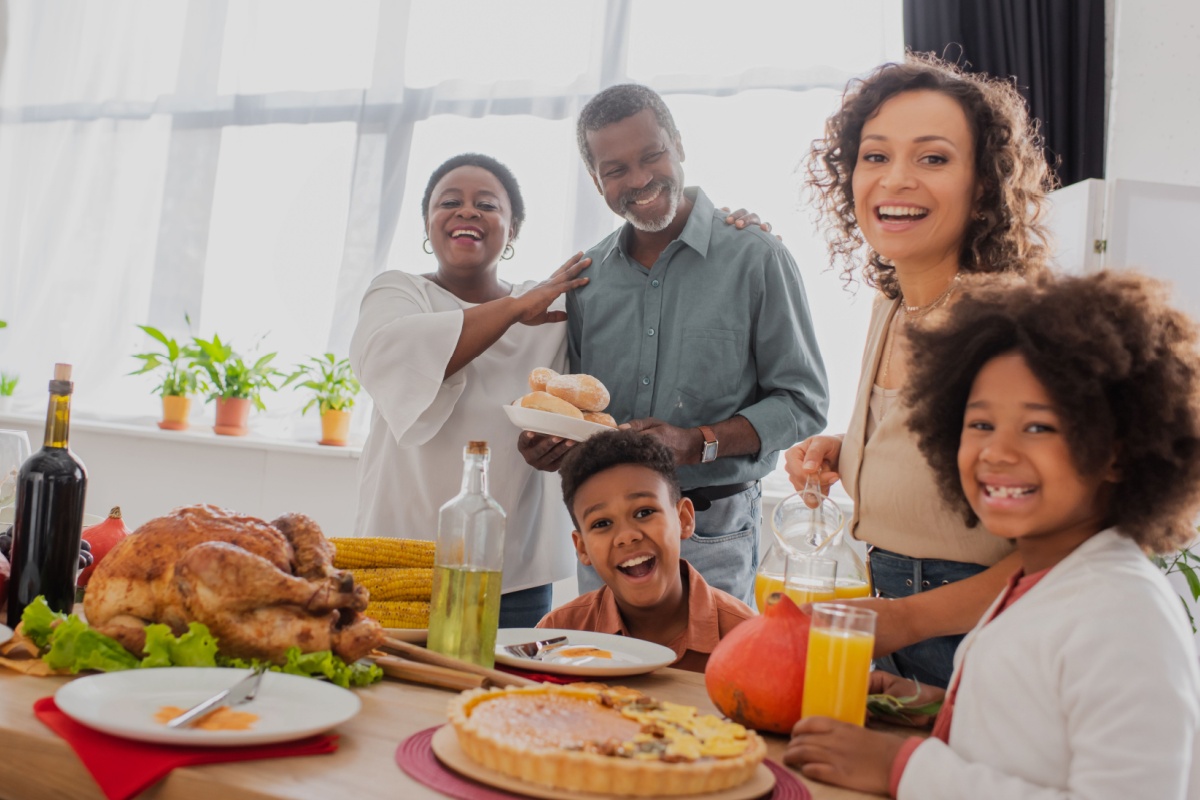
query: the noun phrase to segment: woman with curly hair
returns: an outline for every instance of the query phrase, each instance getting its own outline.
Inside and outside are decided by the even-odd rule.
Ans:
[[[811,778],[904,798],[1149,798],[1177,800],[1200,797],[1200,670],[1188,620],[1167,580],[1145,554],[1170,552],[1191,542],[1200,501],[1200,361],[1197,326],[1168,304],[1164,287],[1135,273],[1105,273],[1007,287],[994,285],[964,292],[942,327],[910,332],[912,368],[905,395],[912,408],[909,424],[947,502],[969,526],[981,522],[991,534],[1016,542],[1019,568],[956,653],[956,670],[948,692],[876,671],[869,690],[942,703],[930,739],[906,739],[814,716],[797,724],[785,758]]]
[[[787,471],[798,490],[811,474],[820,472],[823,489],[840,478],[855,504],[850,533],[870,546],[871,579],[882,600],[865,600],[879,612],[876,657],[892,654],[882,665],[927,684],[947,685],[955,647],[980,616],[1012,568],[1011,544],[965,526],[951,510],[937,502],[934,481],[906,427],[909,412],[899,396],[906,383],[911,349],[907,337],[915,322],[938,314],[953,303],[960,273],[1036,274],[1046,269],[1047,237],[1040,220],[1044,197],[1053,182],[1020,96],[1010,84],[966,73],[933,58],[911,57],[906,63],[883,65],[866,78],[850,83],[839,110],[827,120],[825,138],[814,143],[809,161],[808,184],[827,223],[831,262],[853,283],[859,255],[865,252],[864,281],[877,290],[857,397],[847,434],[813,436],[786,452]]]

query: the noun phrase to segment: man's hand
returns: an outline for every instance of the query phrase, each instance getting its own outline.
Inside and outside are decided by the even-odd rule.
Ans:
[[[673,452],[677,465],[698,464],[702,458],[703,434],[696,428],[680,428],[654,418],[645,418],[628,422],[618,426],[622,429],[628,429],[650,435],[664,444]]]
[[[519,434],[518,443],[518,450],[529,465],[540,471],[557,472],[561,466],[562,459],[576,443],[572,440],[560,437],[540,434],[528,431],[524,431]]]
[[[811,717],[797,722],[784,755],[784,762],[797,768],[805,777],[859,791],[884,795],[888,793],[891,767],[905,740],[892,734],[868,730],[859,726],[823,717]]]

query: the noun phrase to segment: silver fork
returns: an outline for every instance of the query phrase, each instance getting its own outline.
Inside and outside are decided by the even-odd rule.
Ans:
[[[525,643],[502,646],[505,652],[515,657],[537,660],[548,651],[568,644],[566,635]]]

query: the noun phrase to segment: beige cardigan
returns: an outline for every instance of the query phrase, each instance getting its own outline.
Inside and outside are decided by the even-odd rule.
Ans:
[[[907,429],[909,410],[903,402],[896,401],[867,441],[866,432],[869,400],[880,363],[886,331],[901,303],[878,294],[873,308],[854,409],[841,451],[838,471],[846,490],[854,502],[854,513],[850,523],[850,535],[871,545],[912,557],[940,559],[991,566],[1014,549],[1009,541],[992,535],[979,525],[969,529],[959,513],[948,508],[938,492],[934,475],[918,448],[915,436]]]

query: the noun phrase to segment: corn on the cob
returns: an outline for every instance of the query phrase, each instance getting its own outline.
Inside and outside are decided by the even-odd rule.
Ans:
[[[384,567],[356,569],[350,570],[355,582],[367,588],[370,594],[370,601],[430,600],[432,590],[432,568],[423,568]]]
[[[434,564],[435,543],[428,541],[382,537],[342,537],[329,539],[335,546],[334,567],[341,569],[348,569],[378,567],[413,567],[432,568]]]
[[[374,618],[385,628],[427,628],[429,624],[430,610],[430,603],[426,601],[371,601],[364,612],[366,616]]]

